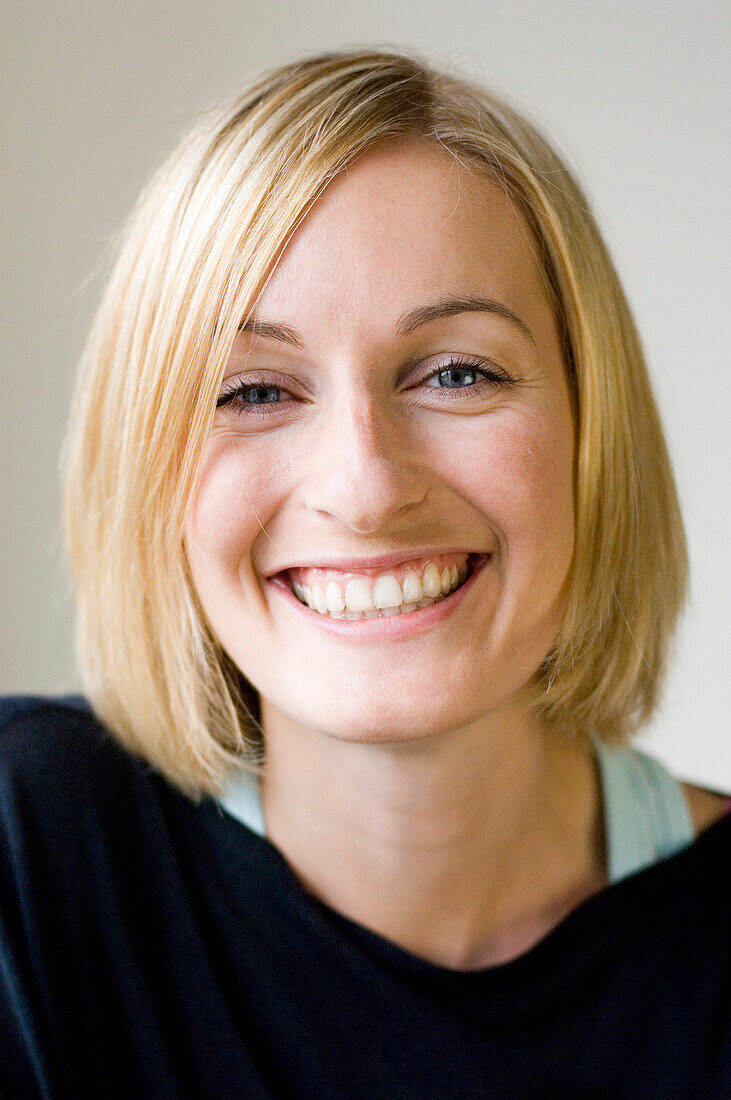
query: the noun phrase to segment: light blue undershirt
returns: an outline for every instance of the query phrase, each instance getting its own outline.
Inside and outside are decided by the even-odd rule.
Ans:
[[[657,759],[634,748],[610,748],[594,738],[595,751],[599,766],[604,805],[604,820],[608,866],[608,880],[613,883],[676,853],[692,842],[696,835],[687,800],[680,783]]]
[[[594,737],[593,742],[598,763],[603,800],[609,883],[614,883],[679,851],[695,839],[695,832],[686,798],[680,784],[658,760],[634,748],[609,748]],[[257,835],[266,837],[266,830],[257,780],[248,773],[242,773],[231,780],[219,801],[224,810]]]

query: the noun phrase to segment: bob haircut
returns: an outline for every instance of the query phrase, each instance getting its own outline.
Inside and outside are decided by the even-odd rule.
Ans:
[[[418,55],[383,48],[323,53],[263,72],[204,115],[146,187],[122,233],[117,255],[82,357],[64,452],[64,523],[76,595],[78,656],[84,689],[95,712],[119,740],[193,798],[218,793],[235,765],[258,771],[265,761],[257,693],[216,640],[193,588],[182,537],[227,358],[240,323],[250,313],[289,238],[333,177],[377,143],[408,138],[439,145],[462,163],[500,185],[522,213],[535,239],[544,282],[558,324],[575,418],[575,545],[562,627],[534,680],[533,706],[545,724],[568,736],[624,745],[656,706],[669,644],[687,588],[687,553],[674,481],[635,322],[582,189],[552,147],[514,107],[464,77],[433,69]]]

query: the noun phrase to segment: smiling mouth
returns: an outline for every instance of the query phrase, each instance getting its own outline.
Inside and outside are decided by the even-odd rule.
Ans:
[[[311,583],[304,583],[301,572],[290,570],[285,571],[279,576],[301,604],[323,617],[350,621],[401,616],[422,610],[446,599],[461,588],[472,576],[476,568],[490,558],[489,554],[454,554],[428,561],[420,570],[408,569],[402,577],[391,573],[380,574],[377,578],[349,575],[351,579],[340,582],[329,572],[313,570],[308,572],[307,579]]]

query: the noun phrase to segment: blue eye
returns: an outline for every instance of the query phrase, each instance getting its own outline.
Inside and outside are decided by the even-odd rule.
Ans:
[[[477,384],[481,378],[488,379],[492,386],[511,381],[508,375],[490,363],[475,363],[470,360],[453,359],[427,376],[423,381],[427,382],[431,378],[440,378],[440,389],[463,389]],[[442,377],[447,380],[442,384]]]
[[[252,407],[256,408],[261,405],[280,403],[280,397],[276,395],[281,391],[281,387],[263,382],[255,381],[237,385],[232,389],[221,394],[217,401],[217,409],[230,404],[239,406],[242,411]],[[246,404],[250,401],[250,406]]]
[[[443,388],[461,388],[458,375],[463,374],[473,375],[476,379],[476,369],[469,367],[455,367],[441,370],[435,375],[429,376],[439,378],[441,384],[444,376],[448,380],[443,384]]]
[[[486,388],[492,388],[510,383],[511,379],[506,373],[493,364],[482,361],[477,362],[465,359],[453,358],[448,363],[441,366],[426,377],[425,382],[431,379],[439,379],[440,384],[431,388],[443,391],[454,391],[463,392],[468,389],[468,396],[483,393]],[[443,377],[446,381],[442,384]]]
[[[512,379],[502,369],[487,361],[476,361],[454,357],[427,375],[421,382],[439,400],[456,400],[482,396],[488,391],[511,383]],[[240,415],[253,413],[259,415],[270,415],[278,410],[272,407],[291,404],[285,397],[293,396],[282,386],[257,378],[237,382],[219,395],[216,405],[217,409],[228,408]],[[428,385],[434,378],[439,380],[438,385]]]

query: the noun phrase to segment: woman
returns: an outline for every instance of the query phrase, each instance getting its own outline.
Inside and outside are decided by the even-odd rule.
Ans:
[[[685,546],[671,471],[634,323],[584,196],[553,150],[515,110],[470,83],[389,51],[351,51],[306,59],[263,74],[200,121],[147,189],[127,228],[83,360],[66,455],[66,528],[76,587],[84,700],[8,699],[2,737],[2,1071],[8,1095],[203,1097],[723,1096],[731,1090],[727,861],[731,826],[723,796],[678,783],[659,763],[629,747],[632,733],[652,715],[686,582]]]

